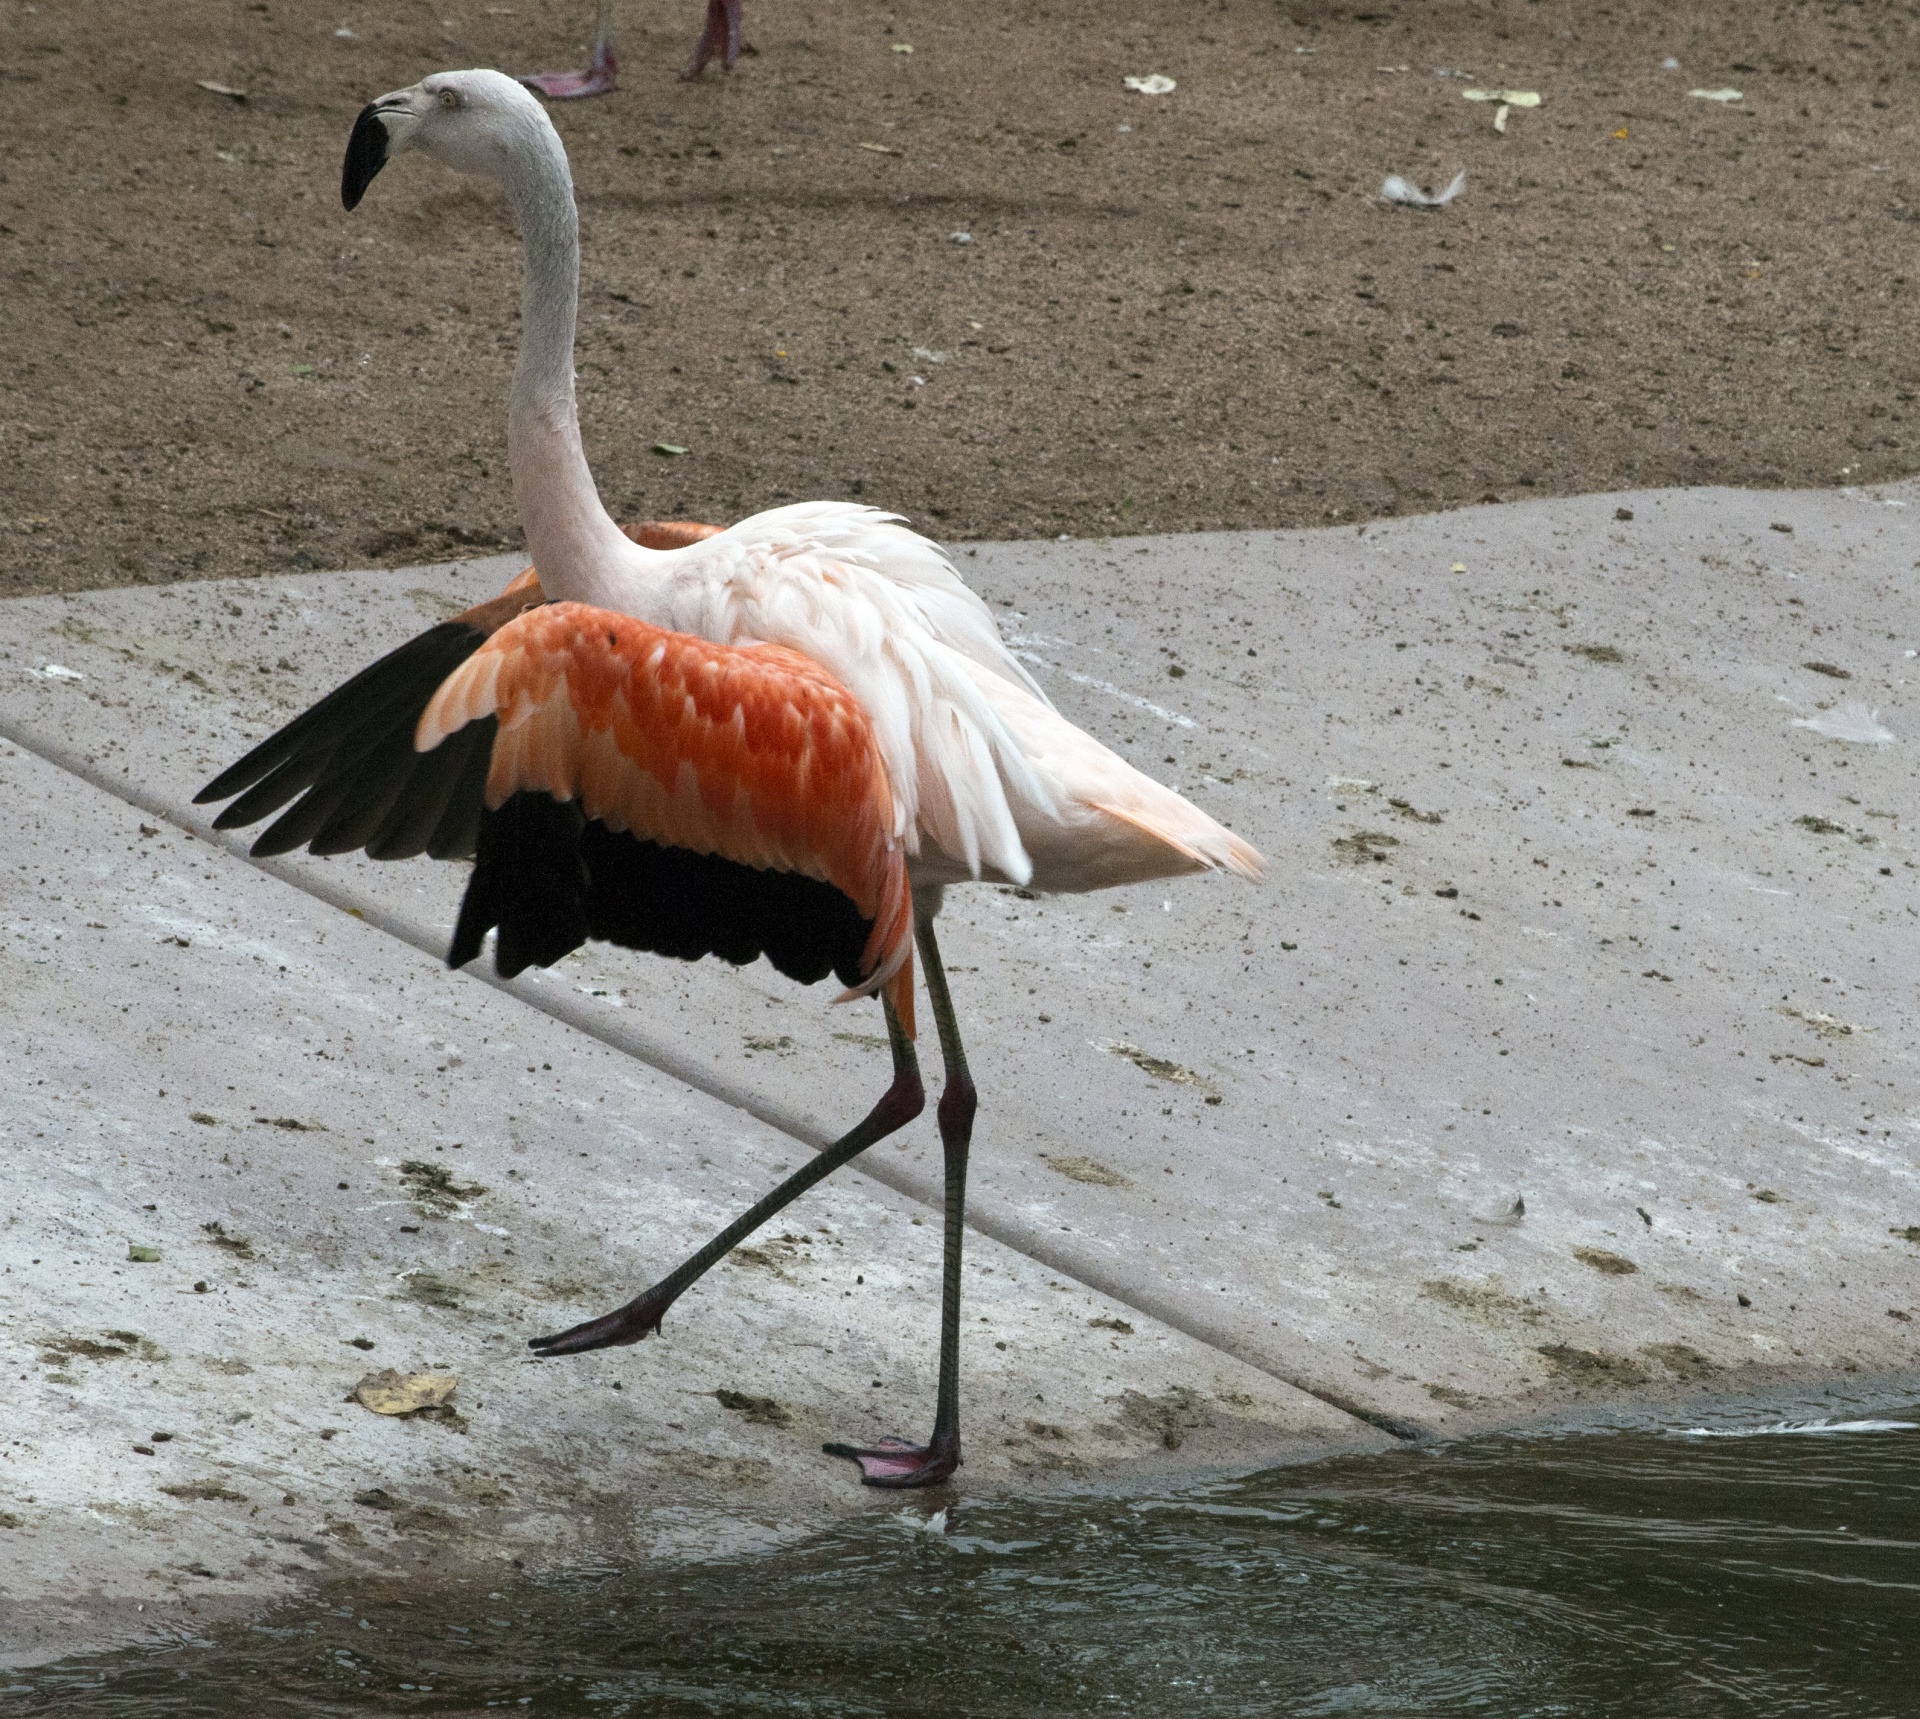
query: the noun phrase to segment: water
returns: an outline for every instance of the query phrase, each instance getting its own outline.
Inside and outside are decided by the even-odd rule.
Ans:
[[[367,1585],[220,1632],[0,1678],[0,1716],[56,1714],[65,1719],[511,1713],[575,1716],[1181,1715],[1709,1716],[1912,1716],[1920,1703],[1920,1410],[1814,1430],[1806,1424],[1492,1439],[1329,1462],[1146,1495],[955,1503],[945,1519],[887,1506],[790,1551],[702,1564],[587,1571],[433,1597],[412,1586]]]

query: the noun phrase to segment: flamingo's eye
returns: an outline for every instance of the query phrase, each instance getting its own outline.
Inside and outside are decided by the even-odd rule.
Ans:
[[[456,110],[460,105],[459,95],[454,90],[444,90],[440,96],[440,103],[443,108],[450,110]]]

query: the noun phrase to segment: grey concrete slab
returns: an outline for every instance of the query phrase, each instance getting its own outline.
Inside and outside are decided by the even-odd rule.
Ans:
[[[1657,492],[1493,507],[1343,530],[967,548],[960,559],[1067,713],[1234,824],[1275,861],[1263,891],[1218,878],[1078,900],[954,890],[944,935],[984,1094],[973,1208],[986,1231],[1278,1376],[1391,1422],[1464,1431],[1633,1393],[1746,1389],[1819,1370],[1900,1370],[1916,1360],[1914,1093],[1913,615],[1919,539],[1907,487],[1868,493]],[[497,567],[119,593],[14,604],[0,675],[0,728],[174,814],[212,768],[430,612],[499,582]],[[575,958],[523,994],[811,1141],[836,1133],[884,1077],[874,1025],[760,973],[668,966],[598,951]],[[451,871],[304,861],[290,870],[431,949],[443,942],[460,881]],[[928,1129],[875,1154],[874,1175],[930,1198],[937,1158]]]
[[[817,1188],[757,1243],[688,1292],[657,1343],[554,1363],[532,1361],[523,1341],[626,1298],[770,1186],[803,1151],[788,1137],[412,949],[10,744],[0,743],[0,1098],[7,1121],[0,1245],[0,1662],[20,1663],[165,1630],[351,1570],[421,1576],[597,1555],[707,1556],[785,1542],[850,1510],[903,1507],[818,1450],[823,1438],[921,1430],[931,1415],[938,1314],[938,1219],[857,1173]],[[967,1486],[1009,1489],[1242,1465],[1389,1442],[1319,1402],[988,1240],[976,1241],[968,1264]],[[381,1368],[455,1375],[450,1418],[387,1419],[348,1399],[357,1381]]]

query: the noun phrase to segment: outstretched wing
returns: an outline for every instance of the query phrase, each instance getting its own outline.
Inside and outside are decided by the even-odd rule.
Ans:
[[[481,724],[496,725],[484,798],[491,811],[529,792],[578,805],[586,821],[661,848],[832,885],[871,926],[860,963],[862,991],[877,988],[901,969],[912,948],[912,910],[889,778],[870,720],[853,695],[815,662],[782,646],[723,646],[583,604],[558,603],[525,612],[501,627],[447,676],[420,717],[414,743],[426,757]]]
[[[856,694],[875,725],[893,782],[899,831],[911,849],[923,840],[977,877],[985,870],[1024,884],[1033,870],[1019,832],[1022,821],[1058,821],[1062,810],[1029,764],[991,700],[982,695],[976,670],[1021,688],[1044,706],[1047,697],[1001,638],[991,613],[936,546],[875,509],[848,503],[802,503],[759,513],[687,548],[659,573],[649,614],[683,632],[726,641],[765,641],[791,647],[823,666]]]
[[[419,715],[440,684],[502,625],[545,598],[530,569],[496,597],[426,631],[351,678],[208,783],[195,797],[195,804],[234,798],[215,820],[216,829],[245,827],[295,802],[252,846],[251,853],[264,858],[307,846],[316,854],[336,854],[363,848],[375,859],[471,857],[476,850],[491,737],[489,728],[475,726],[453,746],[425,756],[412,744]]]

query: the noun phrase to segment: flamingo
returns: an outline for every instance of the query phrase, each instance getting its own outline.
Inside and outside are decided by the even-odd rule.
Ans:
[[[615,87],[617,68],[612,26],[612,0],[600,0],[595,41],[589,66],[585,70],[523,74],[519,81],[550,99],[571,99],[610,93]],[[741,0],[709,0],[704,31],[689,62],[679,75],[684,82],[697,77],[714,53],[720,51],[724,68],[731,71],[742,49],[741,24]]]
[[[543,108],[510,77],[481,70],[435,74],[361,112],[347,148],[341,194],[350,211],[389,158],[413,150],[500,184],[516,210],[524,244],[523,337],[510,395],[509,452],[516,500],[535,564],[494,597],[410,641],[346,682],[205,786],[198,801],[229,800],[215,827],[241,827],[280,812],[252,849],[474,860],[447,960],[456,968],[477,957],[491,929],[499,974],[556,962],[591,938],[686,959],[756,960],[809,985],[834,972],[849,995],[880,995],[894,1070],[891,1084],[866,1117],[672,1272],[619,1309],[530,1344],[543,1357],[639,1342],[702,1272],[800,1193],[919,1114],[926,1101],[915,1050],[914,952],[923,975],[945,1070],[937,1116],[944,1166],[941,1344],[933,1433],[925,1443],[829,1444],[874,1486],[915,1487],[946,1480],[960,1463],[959,1328],[966,1175],[977,1098],[934,929],[947,887],[977,878],[1068,893],[1221,868],[1257,881],[1265,864],[1253,847],[1061,717],[1000,637],[989,610],[934,545],[870,506],[814,501],[764,511],[723,530],[678,522],[621,530],[602,507],[581,446],[572,361],[578,286],[578,225],[565,152]]]

